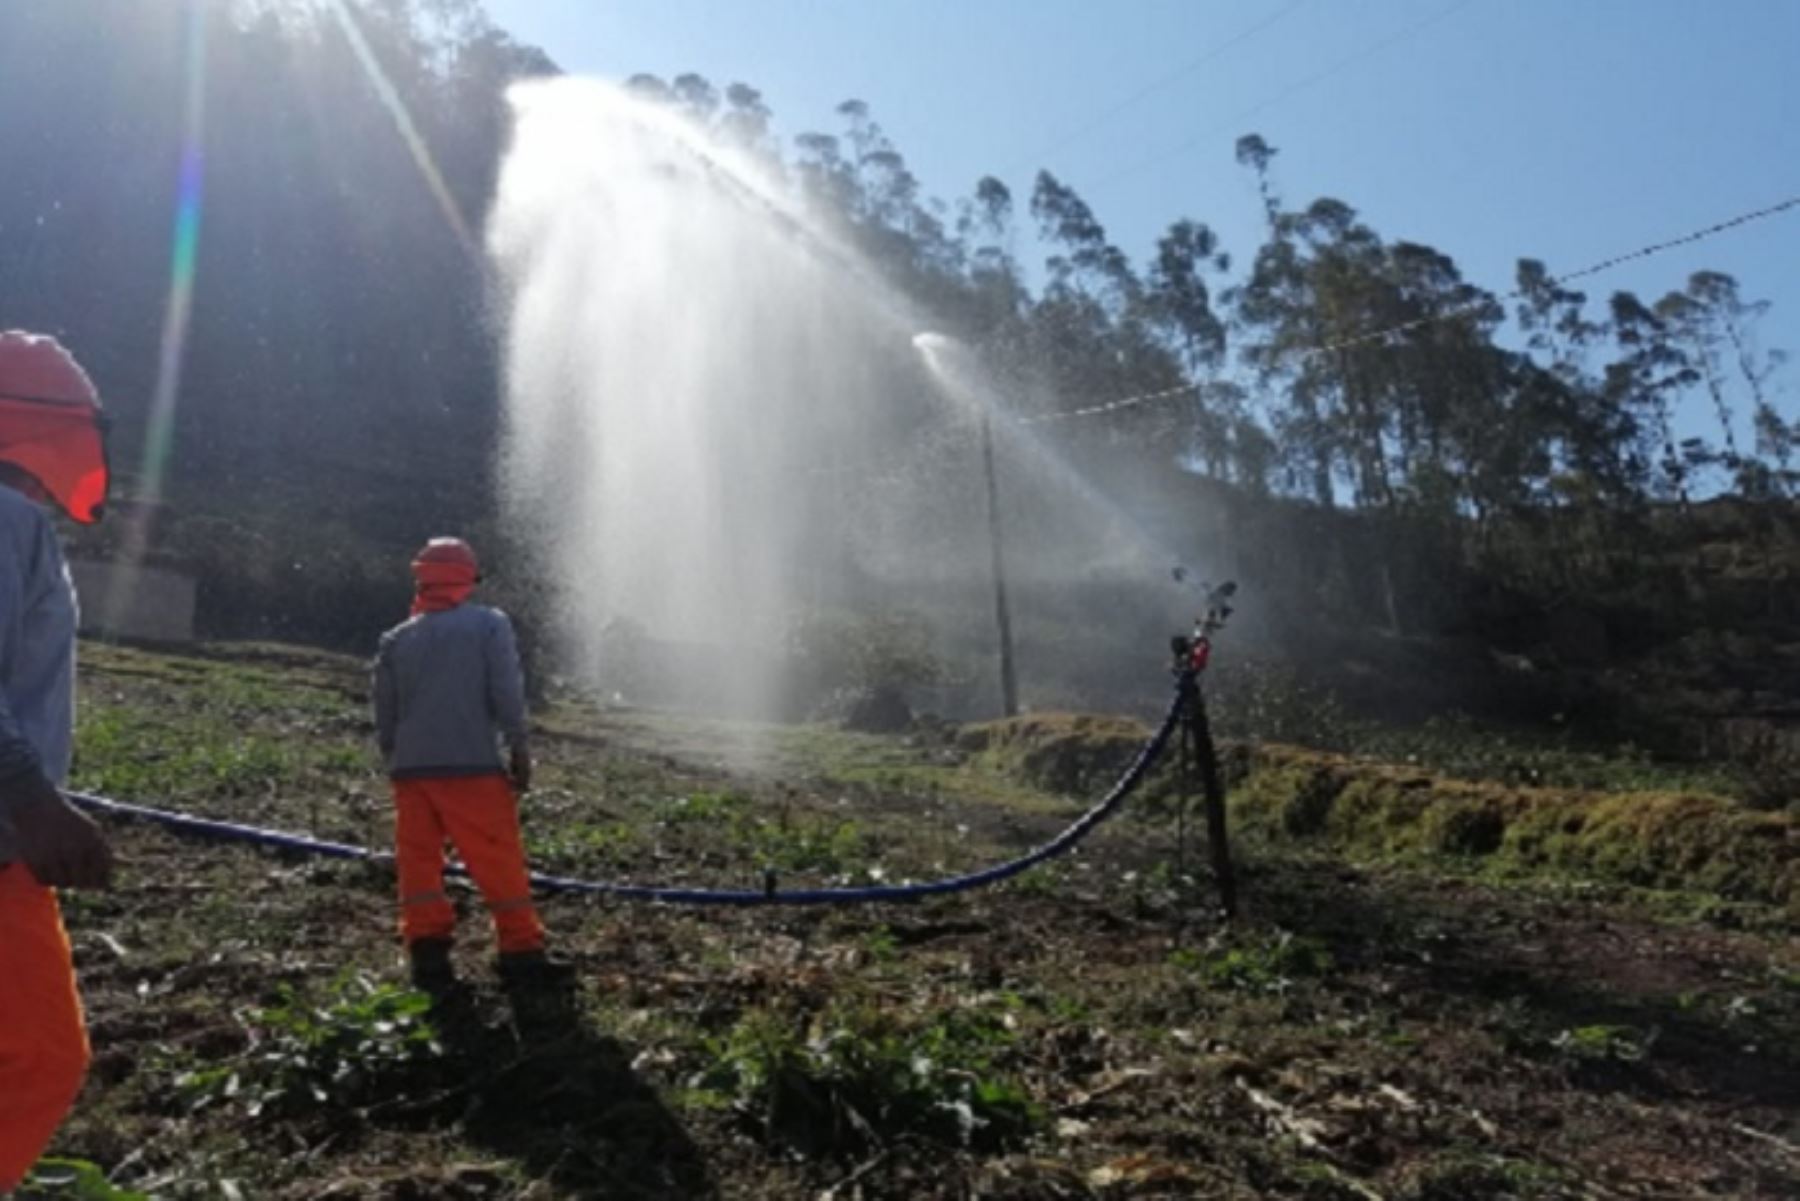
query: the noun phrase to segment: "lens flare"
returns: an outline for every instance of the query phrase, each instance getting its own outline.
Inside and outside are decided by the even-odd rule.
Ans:
[[[479,246],[432,155],[399,94],[384,71],[352,13],[343,0],[329,0],[328,7],[344,34],[355,56],[367,75],[382,105],[386,108],[422,177],[452,231],[465,251],[472,257],[480,256]]]
[[[203,147],[206,80],[206,22],[202,0],[191,0],[187,6],[184,62],[185,82],[181,143],[170,259],[170,284],[159,345],[157,375],[148,415],[138,486],[139,507],[128,514],[119,560],[124,569],[103,601],[103,628],[116,628],[135,588],[132,578],[144,557],[150,536],[149,523],[161,493],[172,441],[193,298],[202,221],[205,169]]]
[[[172,238],[170,291],[160,343],[158,372],[149,419],[143,463],[143,483],[152,500],[159,495],[171,444],[192,305],[203,206],[204,164],[199,138],[203,99],[199,81],[202,71],[201,35],[197,34],[191,44],[192,80],[187,106],[186,133],[178,176],[177,206]]]

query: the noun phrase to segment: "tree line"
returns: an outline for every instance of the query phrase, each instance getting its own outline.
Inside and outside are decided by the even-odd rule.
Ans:
[[[1798,483],[1794,425],[1774,399],[1782,356],[1757,341],[1764,306],[1726,274],[1700,271],[1659,297],[1590,296],[1558,279],[1556,266],[1524,257],[1505,295],[1469,282],[1446,251],[1383,234],[1343,199],[1290,200],[1277,183],[1278,149],[1253,133],[1238,139],[1235,160],[1263,204],[1260,244],[1228,248],[1199,216],[1174,219],[1143,262],[1119,246],[1078,191],[1046,169],[1022,198],[992,175],[952,202],[931,197],[865,102],[845,101],[836,128],[780,138],[770,104],[751,84],[638,75],[627,85],[756,156],[880,271],[979,352],[1030,414],[1185,388],[1176,396],[1043,427],[1076,454],[1147,462],[1227,489],[1234,505],[1305,506],[1375,524],[1387,546],[1447,549],[1468,569],[1516,571],[1566,589],[1619,575],[1664,519],[1723,493],[1756,503],[1789,500]],[[0,159],[0,323],[56,331],[88,362],[119,419],[118,464],[128,476],[140,457],[163,343],[181,147],[197,148],[204,168],[194,300],[175,419],[169,515],[157,545],[241,578],[216,617],[294,597],[293,562],[326,563],[343,586],[282,632],[334,635],[333,605],[361,603],[384,587],[372,551],[408,544],[446,519],[477,527],[494,513],[490,455],[499,421],[498,322],[488,269],[448,220],[382,98],[392,89],[467,227],[479,230],[506,140],[503,89],[514,80],[557,71],[549,56],[499,30],[475,0],[346,0],[342,7],[245,0],[227,4],[141,4],[118,0],[15,0],[0,10]],[[380,500],[351,519],[337,502],[348,488]],[[1677,412],[1707,413],[1711,435],[1682,434]],[[199,125],[184,122],[182,99],[199,72]]]

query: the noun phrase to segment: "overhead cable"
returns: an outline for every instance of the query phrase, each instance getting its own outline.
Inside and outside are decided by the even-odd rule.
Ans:
[[[1800,208],[1800,193],[1785,200],[1723,220],[1685,234],[1604,259],[1545,281],[1550,286],[1559,286],[1597,275],[1621,265],[1689,245],[1742,226]],[[1507,302],[1525,298],[1524,290],[1516,289],[1497,298],[1487,296],[1389,327],[1357,335],[1299,352],[1302,360],[1382,341],[1439,322],[1463,316],[1494,301]],[[1018,418],[1023,425],[1088,417],[1160,402],[1197,391],[1201,384],[1192,382],[1178,386],[1139,394],[1076,409]]]
[[[1270,17],[1155,79],[1066,133],[1029,154],[1021,156],[1005,169],[1009,172],[1040,161],[1053,151],[1080,140],[1118,115],[1144,99],[1211,62],[1276,24],[1305,4],[1307,0],[1295,0]]]
[[[1083,191],[1090,194],[1189,150],[1202,141],[1227,129],[1241,130],[1244,122],[1265,110],[1324,81],[1350,67],[1420,33],[1470,5],[1475,0],[1458,1],[1396,31],[1387,37],[1366,46],[1289,85],[1273,95],[1206,127],[1173,146],[1141,159],[1083,186]]]

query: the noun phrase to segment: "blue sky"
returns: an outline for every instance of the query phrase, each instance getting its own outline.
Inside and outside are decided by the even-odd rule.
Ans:
[[[1510,288],[1515,259],[1530,254],[1564,272],[1800,193],[1800,0],[907,0],[486,0],[497,23],[547,50],[565,70],[610,77],[695,71],[720,84],[740,80],[762,90],[784,139],[807,130],[837,131],[836,103],[864,99],[932,195],[957,199],[983,174],[998,174],[1022,204],[1038,167],[1049,168],[1084,195],[1117,243],[1141,260],[1170,221],[1187,215],[1210,223],[1235,255],[1247,258],[1257,243],[1259,213],[1250,177],[1232,161],[1236,135],[1256,130],[1279,149],[1275,178],[1290,204],[1329,194],[1354,204],[1383,236],[1427,242],[1452,255],[1471,279],[1498,292]],[[1761,341],[1800,353],[1800,209],[1586,282],[1592,298],[1630,287],[1652,299],[1703,266],[1735,273],[1746,296],[1774,301]],[[1800,406],[1792,367],[1785,387],[1789,410]]]

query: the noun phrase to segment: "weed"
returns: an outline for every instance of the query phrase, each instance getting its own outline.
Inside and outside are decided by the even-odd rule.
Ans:
[[[556,826],[531,830],[527,837],[527,849],[531,858],[563,863],[614,862],[628,857],[641,846],[642,836],[636,828],[619,821],[599,824]]]
[[[730,1096],[741,1109],[757,1118],[769,1138],[816,1149],[845,1150],[910,1134],[962,1146],[992,1147],[1014,1142],[1042,1122],[1042,1112],[1021,1086],[998,1069],[998,1062],[1017,1037],[1001,1016],[990,1009],[961,1008],[908,1017],[873,1005],[840,1004],[814,1017],[803,1038],[798,1021],[772,1010],[754,1011],[706,1045],[714,1062],[694,1086]]]
[[[1452,1151],[1431,1162],[1419,1172],[1404,1196],[1409,1201],[1509,1201],[1558,1195],[1560,1179],[1557,1173],[1539,1165],[1491,1154]]]
[[[734,1103],[732,1097],[726,1093],[716,1089],[701,1087],[680,1087],[669,1091],[669,1103],[676,1109],[691,1112],[715,1112],[730,1109]]]
[[[1057,897],[1065,893],[1072,882],[1070,869],[1067,859],[1060,859],[1052,862],[1038,865],[1011,878],[1004,886],[1010,892],[1024,897],[1041,898]]]
[[[675,798],[658,806],[655,819],[667,825],[724,821],[735,817],[749,805],[750,797],[740,792],[720,792],[696,791],[684,796]]]
[[[112,1185],[99,1167],[86,1161],[69,1159],[45,1159],[38,1163],[18,1194],[21,1199],[65,1199],[69,1201],[149,1201],[146,1195],[120,1189]]]
[[[862,938],[862,948],[872,963],[889,963],[898,957],[899,943],[891,929],[883,925],[876,927]]]
[[[330,773],[347,774],[355,774],[366,769],[370,763],[369,752],[363,748],[349,746],[325,747],[318,755],[315,765],[317,769]]]
[[[1280,993],[1288,991],[1296,978],[1323,976],[1332,969],[1333,960],[1325,946],[1317,940],[1279,930],[1274,936],[1245,947],[1221,947],[1202,950],[1183,948],[1171,953],[1168,962],[1183,973],[1198,977],[1212,987],[1247,992]]]
[[[1287,1177],[1299,1190],[1298,1195],[1310,1201],[1364,1201],[1371,1195],[1366,1189],[1354,1184],[1336,1167],[1323,1162],[1301,1161],[1285,1169]],[[1290,1142],[1286,1148],[1291,1155],[1298,1148]]]
[[[1090,1025],[1093,1016],[1091,1008],[1084,1002],[1077,998],[1055,992],[1045,999],[1044,1006],[1046,1015],[1060,1025]]]
[[[734,840],[749,851],[762,865],[782,871],[810,871],[830,875],[837,875],[864,868],[870,858],[866,836],[857,822],[849,819],[806,819],[793,822],[750,817],[740,814],[733,822]]]
[[[1654,1029],[1647,1032],[1625,1025],[1595,1024],[1562,1030],[1551,1041],[1551,1045],[1564,1058],[1572,1062],[1601,1063],[1608,1062],[1635,1063],[1645,1059],[1658,1034]]]
[[[217,718],[195,718],[175,726],[150,713],[108,707],[87,711],[78,727],[78,777],[82,784],[97,791],[128,797],[243,795],[266,793],[276,783],[294,778],[302,758],[292,741],[255,734]]]
[[[240,1104],[248,1117],[307,1109],[312,1106],[353,1104],[366,1099],[385,1076],[405,1077],[407,1070],[444,1054],[428,1016],[432,1004],[428,996],[346,973],[337,980],[324,1004],[310,1003],[289,984],[278,988],[279,1002],[255,1012],[250,1023],[257,1041],[238,1061],[183,1073],[174,1084],[192,1112],[223,1103]]]

